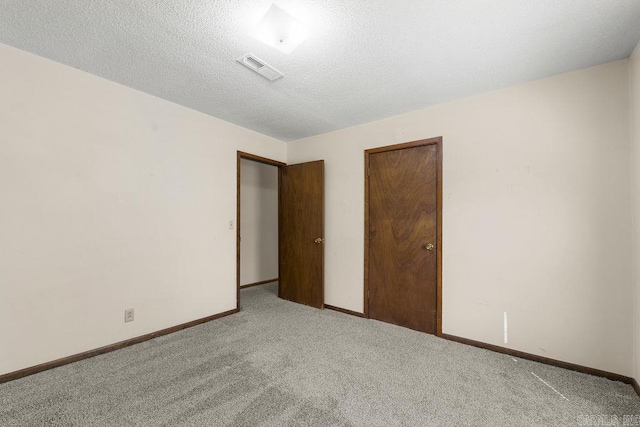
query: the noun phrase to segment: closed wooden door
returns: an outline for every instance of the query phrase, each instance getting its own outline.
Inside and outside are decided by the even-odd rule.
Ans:
[[[433,334],[437,332],[437,281],[438,167],[438,146],[434,144],[369,154],[369,191],[368,292],[368,313],[371,318]]]
[[[312,162],[281,167],[279,219],[280,226],[279,239],[279,249],[280,273],[279,296],[284,299],[318,308],[324,307],[324,161]]]

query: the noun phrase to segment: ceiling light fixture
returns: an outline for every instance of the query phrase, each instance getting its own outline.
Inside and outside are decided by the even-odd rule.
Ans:
[[[304,24],[274,4],[273,4],[266,13],[257,25],[249,34],[252,37],[265,44],[288,54],[294,51],[308,36],[308,32]]]

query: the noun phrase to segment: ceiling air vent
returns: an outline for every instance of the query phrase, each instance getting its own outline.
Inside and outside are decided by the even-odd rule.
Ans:
[[[236,60],[245,66],[271,81],[277,80],[279,78],[283,77],[283,74],[274,68],[250,53],[249,53]]]

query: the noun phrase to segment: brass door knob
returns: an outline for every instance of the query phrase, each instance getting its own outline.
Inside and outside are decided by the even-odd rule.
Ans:
[[[434,249],[434,245],[430,243],[425,245],[424,244],[424,249],[431,251]]]
[[[317,238],[313,241],[317,244],[323,243],[324,241],[325,240],[321,238]]]

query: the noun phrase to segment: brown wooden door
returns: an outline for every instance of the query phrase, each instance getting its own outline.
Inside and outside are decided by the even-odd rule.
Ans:
[[[437,219],[438,157],[437,146],[435,144],[369,154],[369,286],[368,311],[371,318],[425,332],[435,334],[437,330]]]
[[[280,221],[279,242],[280,281],[279,288],[279,296],[284,299],[322,309],[324,304],[324,160],[312,162],[281,167],[279,214]]]

